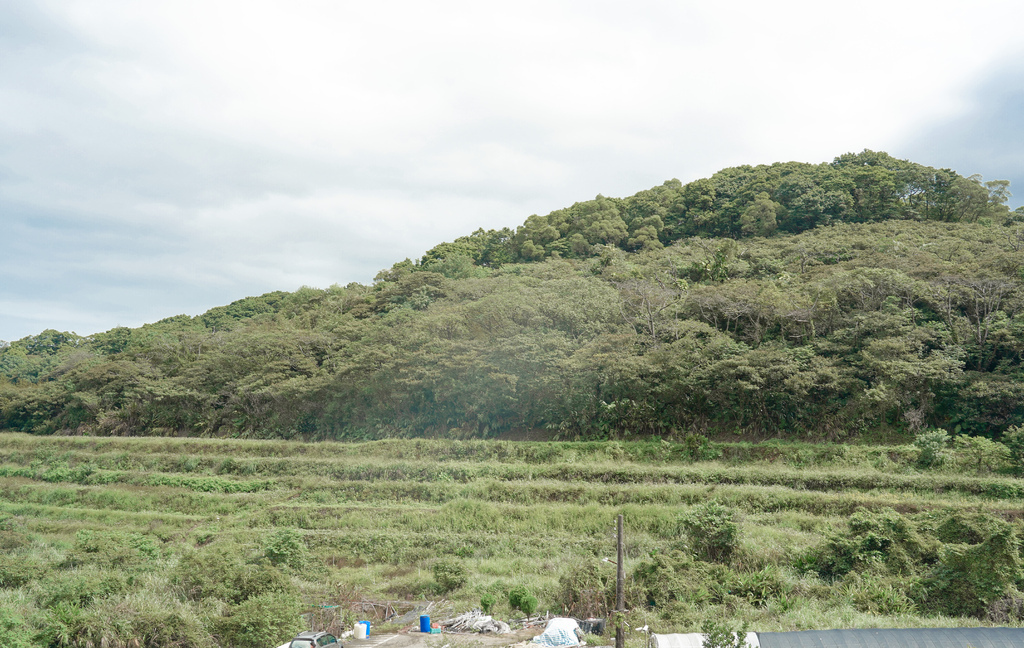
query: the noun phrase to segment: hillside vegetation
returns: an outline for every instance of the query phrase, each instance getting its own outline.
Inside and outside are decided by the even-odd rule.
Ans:
[[[106,646],[110,648],[262,648],[278,645],[305,624],[332,628],[371,616],[353,603],[389,601],[403,611],[427,600],[449,599],[448,611],[463,612],[488,600],[499,618],[523,617],[508,601],[515,591],[542,612],[605,616],[614,600],[614,531],[616,514],[625,517],[628,618],[632,628],[648,625],[656,632],[697,631],[709,620],[761,631],[822,628],[1017,625],[1024,623],[1024,574],[1020,559],[1024,484],[1002,465],[980,462],[969,449],[943,450],[926,461],[921,447],[792,443],[713,443],[694,435],[683,442],[521,442],[412,439],[349,443],[207,439],[40,436],[0,434],[0,644],[8,648]],[[646,645],[638,632],[629,645]]]
[[[118,328],[86,337],[51,329],[0,348],[0,428],[37,434],[172,435],[356,440],[415,436],[488,437],[529,433],[564,439],[599,439],[730,431],[832,440],[851,435],[909,435],[934,427],[993,438],[1024,422],[1022,275],[1024,264],[1024,211],[1008,211],[1006,181],[988,182],[866,151],[841,156],[829,164],[788,163],[727,169],[686,185],[673,181],[624,199],[598,198],[528,220],[516,230],[480,230],[380,272],[373,284],[279,292],[239,300],[196,317],[180,315],[134,329]]]

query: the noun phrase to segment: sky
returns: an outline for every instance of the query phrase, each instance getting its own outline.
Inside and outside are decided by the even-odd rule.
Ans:
[[[675,177],[687,183],[729,166],[784,161],[827,162],[844,153],[871,149],[932,166],[1011,181],[1012,208],[1024,203],[1024,42],[1019,37],[1024,5],[1015,1],[937,2],[895,0],[834,3],[815,1],[558,1],[242,1],[0,0],[0,340],[13,341],[51,328],[85,335],[180,314],[194,315],[252,294],[370,281],[381,269],[480,228],[517,227],[531,214],[543,214],[598,195],[627,196]]]

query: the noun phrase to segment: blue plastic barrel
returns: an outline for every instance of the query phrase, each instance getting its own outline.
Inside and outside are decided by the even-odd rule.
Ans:
[[[431,624],[429,615],[420,615],[420,632],[426,633],[430,633],[431,628]]]

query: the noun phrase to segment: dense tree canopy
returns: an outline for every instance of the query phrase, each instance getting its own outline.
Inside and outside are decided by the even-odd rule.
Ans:
[[[866,431],[909,432],[932,426],[992,437],[1024,421],[1022,274],[1024,267],[1024,212],[1007,210],[1007,182],[988,182],[866,151],[840,156],[830,164],[783,163],[731,168],[685,185],[674,180],[624,199],[599,197],[543,216],[532,215],[517,230],[477,231],[380,272],[371,286],[355,284],[250,297],[195,317],[176,316],[134,329],[121,327],[87,337],[50,330],[0,347],[0,428],[38,433],[241,435],[266,437],[353,438],[430,434],[488,435],[541,428],[561,437],[662,434],[694,428],[837,437]]]

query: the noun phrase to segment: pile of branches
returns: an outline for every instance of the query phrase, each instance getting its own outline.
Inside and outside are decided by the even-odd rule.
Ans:
[[[478,610],[473,610],[450,619],[439,621],[439,626],[448,632],[461,633],[507,634],[512,631],[508,624],[484,614]]]

